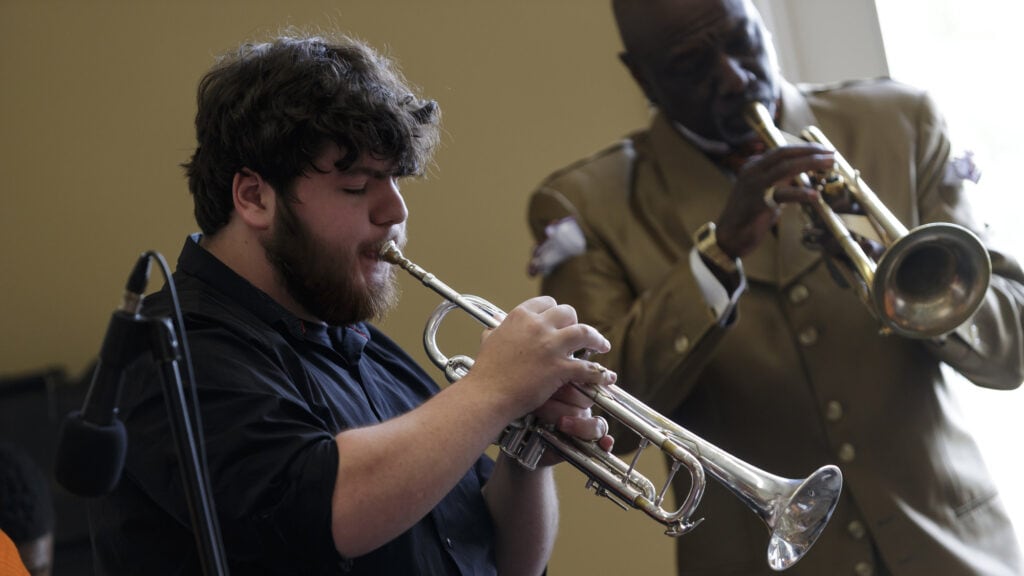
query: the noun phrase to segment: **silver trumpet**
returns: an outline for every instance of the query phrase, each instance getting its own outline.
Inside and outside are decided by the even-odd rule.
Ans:
[[[821,193],[819,200],[809,212],[812,218],[818,218],[837,241],[850,261],[856,276],[846,275],[863,301],[882,325],[882,333],[893,332],[910,338],[931,338],[948,333],[967,321],[981,305],[990,281],[991,265],[987,250],[978,238],[966,228],[952,223],[929,223],[908,230],[881,202],[860,175],[839,153],[819,128],[810,125],[800,133],[804,140],[820,144],[835,153],[835,169],[825,174],[800,174],[801,185],[818,189]],[[867,255],[828,203],[826,199],[845,192],[858,202],[885,246],[883,254],[876,260]],[[774,124],[768,109],[761,102],[751,102],[745,110],[745,120],[771,148],[786,146],[786,138]]]
[[[574,385],[605,412],[640,436],[639,446],[630,464],[599,448],[595,442],[580,440],[536,423],[530,415],[508,425],[498,442],[502,451],[527,468],[533,469],[546,448],[551,448],[589,478],[586,487],[622,506],[639,509],[666,527],[666,534],[675,537],[687,533],[703,520],[693,518],[705,489],[705,471],[754,511],[771,532],[766,561],[773,570],[781,571],[795,564],[812,546],[828,522],[838,502],[842,486],[842,472],[834,465],[823,466],[804,480],[782,478],[763,471],[723,451],[656,412],[617,386]],[[488,327],[497,328],[504,313],[488,301],[478,297],[459,293],[403,256],[395,244],[389,242],[380,252],[382,260],[401,267],[445,299],[434,311],[424,330],[424,346],[432,361],[443,370],[450,383],[464,376],[473,365],[473,359],[466,356],[446,357],[437,346],[436,333],[444,317],[453,309],[460,308]],[[641,452],[651,444],[657,446],[670,461],[668,478],[660,489],[636,469]],[[674,475],[684,466],[691,476],[690,490],[679,509],[666,511],[663,505]]]

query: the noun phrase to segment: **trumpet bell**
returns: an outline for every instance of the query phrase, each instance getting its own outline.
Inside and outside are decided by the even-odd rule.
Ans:
[[[773,518],[762,518],[771,529],[767,558],[769,566],[776,571],[781,571],[790,567],[805,555],[821,534],[835,510],[843,481],[840,469],[832,464],[820,468],[804,480],[792,482],[797,485],[793,491],[786,490],[780,495],[786,499],[779,503]]]
[[[859,295],[882,326],[882,333],[894,333],[911,338],[931,338],[950,332],[968,320],[980,306],[990,282],[991,264],[987,251],[977,237],[967,229],[952,223],[928,223],[909,231],[878,198],[856,170],[839,153],[820,129],[810,125],[800,133],[805,140],[820,144],[835,153],[835,168],[825,175],[805,173],[799,175],[800,184],[828,193],[839,185],[860,205],[885,244],[886,250],[877,261],[867,255],[823,197],[811,208],[804,206],[810,218],[819,220],[836,239],[849,260]],[[769,147],[778,147],[787,145],[787,139],[774,124],[768,109],[761,102],[751,102],[745,110],[745,119]]]
[[[879,260],[873,281],[872,295],[875,307],[884,325],[895,333],[912,338],[926,338],[939,336],[955,329],[969,319],[979,307],[987,290],[991,274],[991,263],[987,251],[976,235],[961,226],[943,223],[932,223],[918,226],[892,244]]]

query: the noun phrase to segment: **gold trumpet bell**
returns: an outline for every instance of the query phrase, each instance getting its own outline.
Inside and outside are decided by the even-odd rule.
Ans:
[[[977,236],[962,226],[944,223],[931,223],[916,227],[890,245],[878,262],[871,291],[874,307],[886,329],[904,336],[914,338],[932,338],[950,332],[969,320],[981,304],[987,290],[991,274],[991,263],[987,251]]]
[[[990,282],[991,264],[988,253],[979,239],[968,229],[952,223],[934,223],[921,225],[909,231],[888,209],[822,132],[816,126],[808,126],[800,133],[804,140],[817,143],[834,152],[835,166],[830,173],[823,175],[804,173],[797,178],[804,187],[817,187],[822,182],[840,185],[859,204],[885,245],[885,251],[877,261],[867,255],[823,196],[812,206],[804,206],[808,218],[821,223],[838,242],[857,277],[854,285],[865,304],[882,325],[882,333],[895,333],[912,338],[932,338],[950,332],[969,320],[981,304]],[[762,102],[750,102],[745,111],[745,119],[770,148],[788,145],[785,136],[774,124],[768,109]]]

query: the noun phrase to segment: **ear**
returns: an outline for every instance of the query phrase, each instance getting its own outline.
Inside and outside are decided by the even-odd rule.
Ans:
[[[259,230],[267,230],[273,222],[276,208],[276,191],[257,173],[247,168],[243,168],[233,176],[232,190],[234,207],[240,219],[250,227]]]
[[[629,71],[634,80],[643,92],[646,97],[651,104],[657,105],[657,101],[651,89],[651,85],[647,80],[639,63],[629,52],[624,51],[618,54],[620,60]]]

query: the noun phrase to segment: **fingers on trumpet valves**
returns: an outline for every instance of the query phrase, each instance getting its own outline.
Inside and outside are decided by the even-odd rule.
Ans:
[[[617,380],[617,374],[600,364],[586,360],[576,360],[584,363],[584,369],[586,373],[586,377],[577,381],[585,384],[596,385],[600,386],[614,384]]]
[[[615,440],[610,434],[610,427],[608,422],[603,416],[597,416],[598,424],[598,432],[599,434],[596,439],[598,446],[606,452],[610,453],[613,449]]]
[[[608,352],[611,348],[610,342],[598,330],[587,324],[579,323],[566,327],[566,344],[570,344],[572,352],[571,355],[577,359],[586,360],[593,354],[602,354]]]
[[[521,303],[517,308],[521,308],[537,314],[541,314],[550,309],[557,306],[557,302],[551,297],[546,295],[539,295],[531,298]]]
[[[597,383],[607,383],[609,384],[615,381],[618,376],[613,372],[600,364],[588,360],[587,362],[591,371],[595,373],[602,381]]]
[[[570,326],[578,323],[578,317],[575,308],[567,304],[557,304],[541,313],[544,315],[550,316],[556,326],[561,327]]]
[[[604,444],[610,446],[613,441],[608,435],[610,428],[607,420],[600,416],[589,416],[589,410],[587,415],[576,416],[564,415],[558,418],[556,429],[560,432],[585,440],[599,442],[604,450]]]

